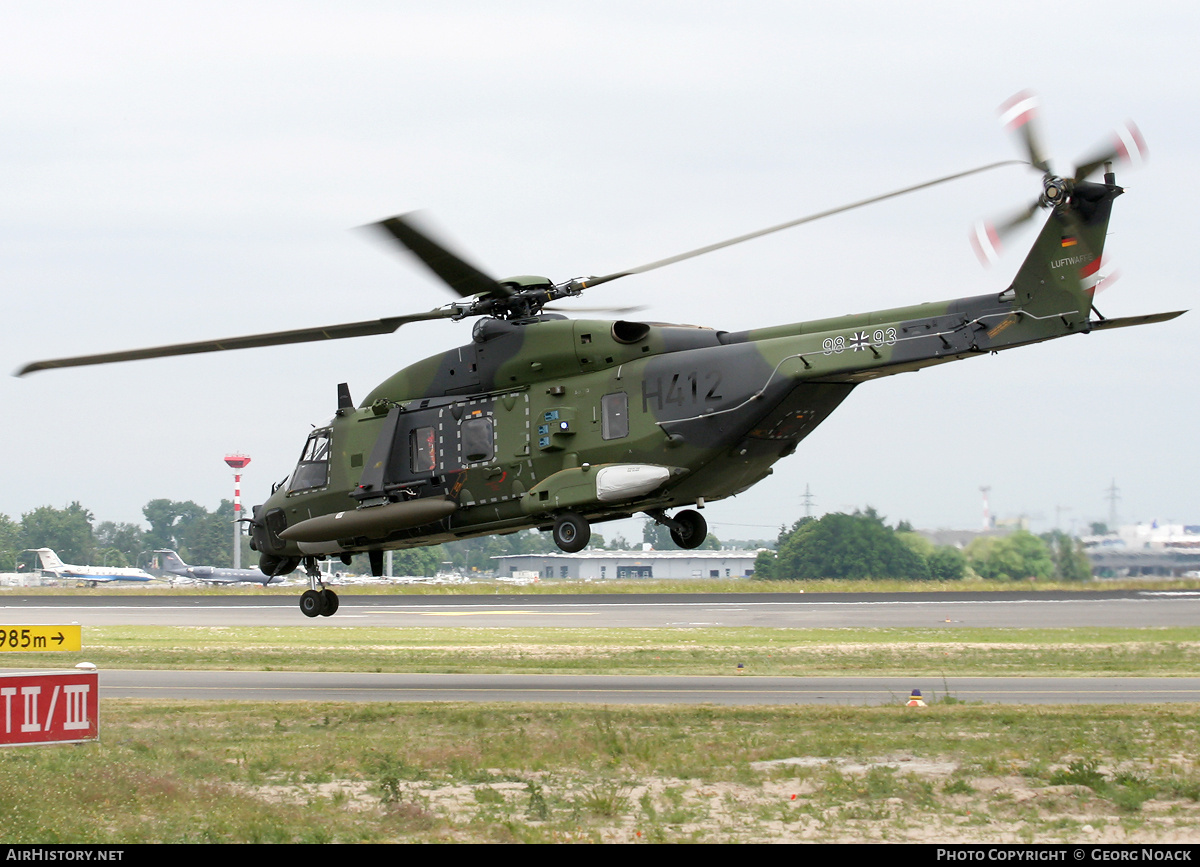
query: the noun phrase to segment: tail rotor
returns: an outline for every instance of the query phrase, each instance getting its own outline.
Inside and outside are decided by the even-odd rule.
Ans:
[[[1044,209],[1054,209],[1066,215],[1077,187],[1101,167],[1119,162],[1139,166],[1146,160],[1147,150],[1144,139],[1135,124],[1129,121],[1117,128],[1111,139],[1077,164],[1072,177],[1064,178],[1054,173],[1048,156],[1043,148],[1039,127],[1040,99],[1031,91],[1025,90],[1014,95],[999,107],[1000,122],[1018,135],[1029,164],[1042,172],[1042,191],[1030,204],[997,220],[977,222],[970,233],[971,243],[982,263],[989,266],[999,260],[1005,240]],[[1114,183],[1110,169],[1105,178],[1106,183]]]

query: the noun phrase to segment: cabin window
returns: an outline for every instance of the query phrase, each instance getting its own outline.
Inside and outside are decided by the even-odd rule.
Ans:
[[[316,430],[309,436],[288,488],[289,493],[323,487],[328,485],[330,441],[330,429]]]
[[[629,434],[628,399],[626,392],[618,392],[602,396],[602,439],[607,440],[622,438]]]
[[[482,416],[463,420],[461,427],[461,438],[464,460],[468,463],[481,462],[490,460],[493,455],[493,422],[491,416]]]
[[[410,466],[413,473],[433,472],[435,466],[436,454],[435,430],[432,426],[415,428],[410,434]]]

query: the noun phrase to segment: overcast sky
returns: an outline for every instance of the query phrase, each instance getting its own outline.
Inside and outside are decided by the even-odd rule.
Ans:
[[[555,280],[614,271],[904,185],[1020,154],[995,115],[1001,101],[1027,86],[1041,93],[1045,142],[1061,173],[1129,117],[1139,124],[1152,154],[1145,168],[1117,174],[1128,193],[1115,204],[1108,249],[1122,276],[1096,303],[1107,317],[1183,309],[1194,305],[1200,12],[1193,2],[929,3],[665,2],[345,2],[63,3],[0,3],[0,248],[5,370],[42,358],[399,315],[440,305],[451,298],[425,271],[353,227],[421,208],[476,262],[494,275],[541,273]],[[1072,338],[863,385],[761,485],[705,512],[720,538],[760,538],[803,515],[806,484],[818,513],[866,507],[922,527],[975,528],[981,521],[980,486],[989,485],[994,515],[1029,515],[1036,530],[1108,519],[1106,490],[1115,479],[1120,520],[1199,523],[1195,313],[1166,324]],[[101,520],[140,521],[150,498],[192,499],[212,509],[233,490],[225,452],[249,453],[243,499],[258,503],[292,467],[309,428],[330,418],[342,380],[357,400],[398,368],[469,339],[469,322],[406,326],[393,336],[41,373],[0,381],[4,465],[0,514],[79,501]],[[596,288],[587,304],[648,304],[644,318],[738,329],[998,291],[1010,281],[1034,232],[1030,230],[995,268],[981,269],[966,240],[971,222],[1024,204],[1038,192],[1037,172],[1014,166]]]

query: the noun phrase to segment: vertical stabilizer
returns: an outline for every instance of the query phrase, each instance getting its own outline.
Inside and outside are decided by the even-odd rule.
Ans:
[[[176,574],[187,574],[188,567],[175,551],[167,549],[161,549],[154,552],[154,568],[163,571],[170,572]]]
[[[43,568],[48,571],[57,572],[65,568],[65,564],[63,563],[52,549],[46,548],[35,549]]]
[[[1068,203],[1054,208],[1010,287],[1017,307],[1035,318],[1062,317],[1070,325],[1083,323],[1088,318],[1103,253],[1112,202],[1124,190],[1112,183],[1074,183]]]

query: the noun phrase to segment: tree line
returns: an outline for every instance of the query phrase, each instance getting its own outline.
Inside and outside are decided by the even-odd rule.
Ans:
[[[1091,578],[1091,566],[1079,541],[1056,530],[1040,537],[1021,530],[1006,536],[978,536],[962,550],[949,546],[938,546],[913,531],[911,525],[902,521],[892,528],[870,507],[852,514],[830,513],[819,519],[806,517],[781,530],[774,551],[761,551],[755,563],[755,578],[772,580],[853,579],[883,579],[953,581],[973,576],[996,581],[1045,580],[1077,581]]]
[[[1038,537],[1022,530],[1006,536],[979,536],[964,549],[936,545],[916,533],[906,521],[891,527],[870,507],[852,514],[830,513],[819,519],[808,517],[781,528],[773,550],[761,551],[755,563],[755,577],[775,580],[892,578],[906,580],[954,581],[973,576],[999,581],[1034,579],[1086,580],[1092,570],[1079,541],[1058,531]],[[213,512],[192,501],[154,499],[141,509],[149,529],[133,523],[96,522],[93,514],[76,501],[61,509],[44,506],[23,514],[18,522],[0,513],[0,572],[35,565],[20,558],[23,550],[49,546],[64,562],[122,567],[145,565],[149,552],[161,548],[175,549],[187,563],[231,567],[233,503],[224,499]],[[393,552],[394,575],[431,576],[445,567],[473,573],[494,570],[496,556],[558,552],[549,533],[527,530],[505,535],[479,537],[446,544]],[[677,549],[666,530],[648,519],[643,526],[643,541],[657,550]],[[591,549],[628,550],[635,547],[619,535],[608,541],[594,532]],[[242,564],[254,567],[258,559],[242,536]],[[359,555],[350,567],[357,572],[369,572],[366,557]],[[702,547],[718,549],[721,543],[711,534]]]
[[[33,560],[21,558],[24,550],[44,547],[53,549],[65,563],[122,567],[145,566],[148,553],[159,548],[175,549],[186,562],[220,566],[232,566],[232,540],[233,502],[224,499],[214,512],[191,501],[156,499],[146,504],[142,511],[149,529],[133,523],[104,521],[97,524],[93,513],[76,501],[63,508],[43,506],[24,513],[18,521],[0,514],[0,571],[15,571],[20,566],[32,565]]]

